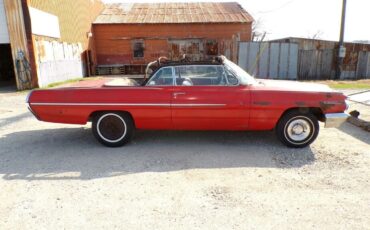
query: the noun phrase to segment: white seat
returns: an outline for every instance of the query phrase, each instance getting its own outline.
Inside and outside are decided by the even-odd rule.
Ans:
[[[182,83],[183,86],[192,86],[193,84],[193,83],[190,78],[184,78],[183,82]]]

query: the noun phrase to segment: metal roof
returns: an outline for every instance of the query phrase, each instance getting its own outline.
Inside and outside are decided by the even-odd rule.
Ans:
[[[248,23],[253,21],[251,15],[236,2],[224,2],[220,3],[208,2],[200,2],[198,3],[131,3],[133,4],[124,3],[106,4],[106,7],[93,23],[96,24],[130,24],[143,23],[147,24],[162,23]]]

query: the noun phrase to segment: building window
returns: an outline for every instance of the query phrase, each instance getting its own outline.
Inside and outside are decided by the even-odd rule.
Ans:
[[[200,49],[199,44],[198,42],[190,42],[192,43],[188,43],[187,46],[187,52],[185,53],[190,54],[198,54],[200,53]]]
[[[217,41],[213,40],[208,40],[206,43],[206,54],[209,55],[218,55],[218,45]]]
[[[134,58],[143,58],[144,56],[144,41],[142,40],[137,40],[133,41],[133,54]]]

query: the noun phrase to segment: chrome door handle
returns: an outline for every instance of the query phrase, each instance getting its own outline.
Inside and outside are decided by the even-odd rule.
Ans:
[[[175,98],[176,99],[178,95],[184,95],[187,93],[183,92],[176,92],[174,93],[173,94],[173,98]]]

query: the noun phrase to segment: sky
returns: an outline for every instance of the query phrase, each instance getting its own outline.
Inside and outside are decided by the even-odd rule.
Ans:
[[[339,41],[341,11],[342,9],[342,0],[235,0],[240,4],[249,12],[258,23],[258,30],[262,32],[266,31],[267,39],[275,39],[287,37],[298,37],[311,38],[315,36],[320,39]],[[344,41],[366,40],[370,41],[370,31],[369,27],[370,21],[370,0],[347,0],[347,5],[345,31]],[[143,2],[212,2],[211,0],[188,0],[184,1],[180,0],[160,0],[156,1],[144,0],[135,0],[134,3]],[[113,3],[118,2],[131,3],[134,1],[120,0],[102,0],[106,3]],[[215,2],[222,2],[225,0],[218,0]]]

